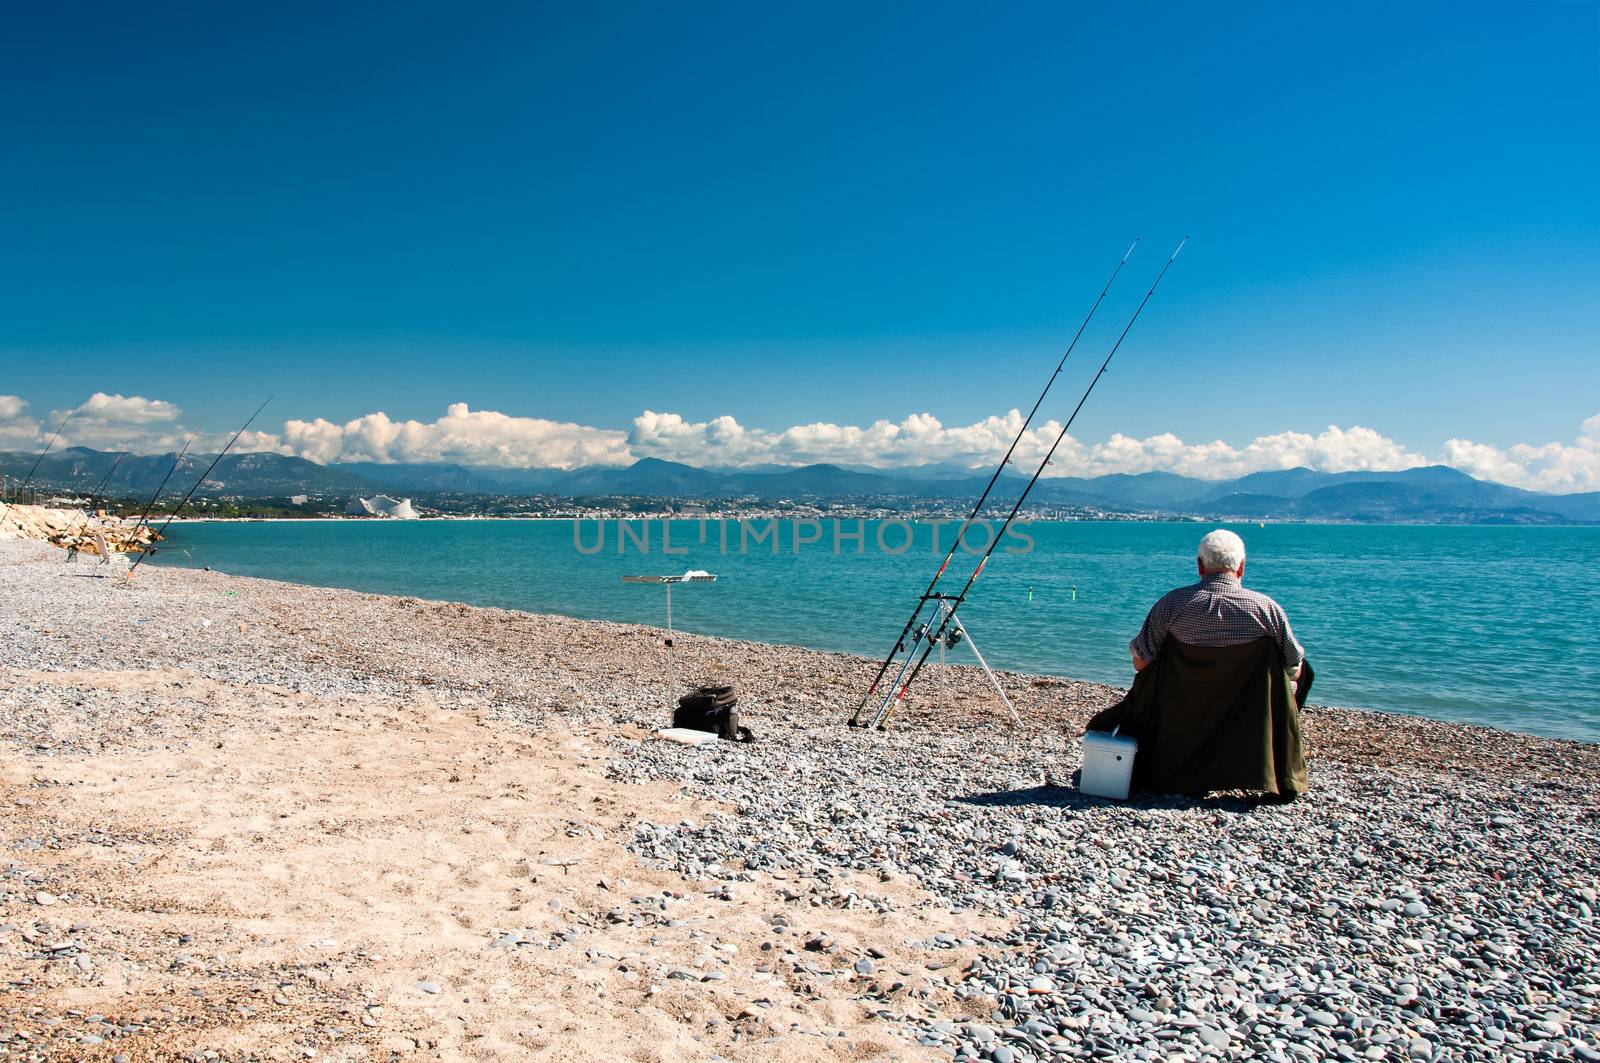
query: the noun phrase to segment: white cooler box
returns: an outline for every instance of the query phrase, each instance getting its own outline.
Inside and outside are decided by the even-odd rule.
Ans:
[[[1135,739],[1118,736],[1116,732],[1089,731],[1082,737],[1083,759],[1079,788],[1083,794],[1126,801],[1129,795],[1132,769],[1138,745]]]

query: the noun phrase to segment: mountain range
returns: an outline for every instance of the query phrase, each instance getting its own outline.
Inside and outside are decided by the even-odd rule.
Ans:
[[[795,468],[709,469],[647,457],[625,467],[591,466],[574,469],[511,469],[453,464],[318,463],[264,452],[224,456],[197,493],[208,497],[281,498],[302,494],[325,500],[383,493],[419,496],[552,496],[577,498],[646,497],[712,501],[734,500],[917,504],[974,499],[989,481],[990,472],[943,464],[891,470],[821,464]],[[1600,521],[1600,492],[1559,495],[1534,492],[1481,480],[1443,465],[1397,471],[1328,473],[1302,468],[1260,472],[1220,482],[1161,472],[1042,479],[1029,497],[1031,506],[1087,509],[1146,515],[1385,522],[1548,523]],[[187,454],[174,466],[174,455],[126,455],[104,489],[109,497],[148,497],[167,478],[163,498],[182,497],[215,456]],[[48,490],[88,494],[118,459],[114,453],[69,447],[44,458],[35,483]],[[15,481],[26,476],[35,455],[0,451],[0,473]],[[1014,500],[1025,480],[1008,472],[995,487],[996,507]]]

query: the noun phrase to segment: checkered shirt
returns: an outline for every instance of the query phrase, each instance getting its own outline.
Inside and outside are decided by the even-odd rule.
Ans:
[[[1244,588],[1232,573],[1215,573],[1204,576],[1198,583],[1173,590],[1162,597],[1150,611],[1138,635],[1129,643],[1131,651],[1146,662],[1153,662],[1168,634],[1187,644],[1202,646],[1228,646],[1246,643],[1267,635],[1275,638],[1282,649],[1285,668],[1294,673],[1306,657],[1294,635],[1284,610],[1269,596]]]

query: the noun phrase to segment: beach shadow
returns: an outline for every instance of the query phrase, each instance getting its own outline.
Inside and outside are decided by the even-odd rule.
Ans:
[[[1204,796],[1136,794],[1127,802],[1085,795],[1077,787],[1075,774],[1071,785],[1040,785],[1011,790],[977,793],[956,798],[957,802],[982,807],[1042,806],[1072,811],[1086,811],[1099,808],[1126,808],[1151,811],[1160,810],[1202,809],[1248,815],[1256,810],[1284,807],[1277,799],[1263,795],[1218,794]]]
[[[955,798],[960,803],[983,807],[1041,806],[1076,810],[1100,807],[1119,803],[1086,795],[1073,786],[1039,785],[1013,790],[984,792]]]

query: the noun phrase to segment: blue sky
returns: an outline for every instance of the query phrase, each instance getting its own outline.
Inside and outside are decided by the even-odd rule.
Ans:
[[[1132,236],[1145,238],[1083,350],[1102,352],[1178,237],[1193,239],[1073,433],[1086,440],[1171,433],[1190,443],[1365,426],[1420,454],[1458,437],[1496,448],[1574,440],[1600,405],[1600,3],[1526,0],[1474,5],[879,5],[616,5],[602,9],[428,5],[40,7],[8,16],[0,129],[10,157],[0,172],[0,395],[20,396],[36,419],[97,392],[172,402],[188,421],[231,422],[275,391],[270,420],[439,419],[448,404],[625,431],[645,409],[772,432],[816,421],[859,426],[926,413],[951,427],[1027,406],[1050,362]],[[1064,414],[1091,368],[1085,356],[1046,412]]]

